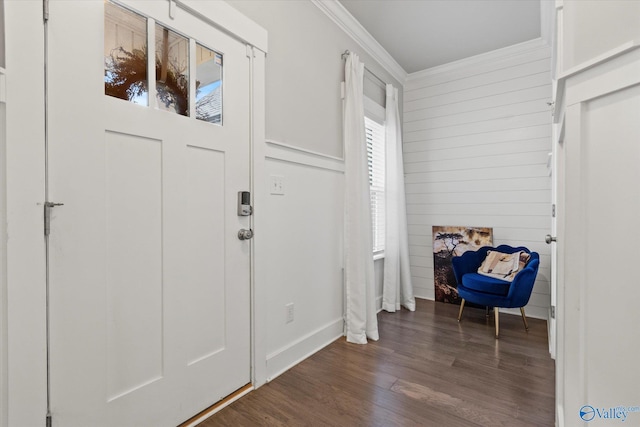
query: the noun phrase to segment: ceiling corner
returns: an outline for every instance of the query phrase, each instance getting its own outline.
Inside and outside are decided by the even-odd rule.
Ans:
[[[368,31],[357,21],[345,7],[336,0],[310,0],[315,5],[352,38],[388,72],[401,84],[404,85],[407,77],[407,72],[397,62]]]

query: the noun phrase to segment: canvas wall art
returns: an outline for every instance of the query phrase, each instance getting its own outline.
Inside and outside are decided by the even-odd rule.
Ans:
[[[484,227],[433,226],[434,277],[435,295],[435,301],[459,304],[461,300],[457,292],[457,286],[452,267],[451,260],[454,256],[458,256],[469,250],[476,250],[484,246],[493,246],[492,228]]]

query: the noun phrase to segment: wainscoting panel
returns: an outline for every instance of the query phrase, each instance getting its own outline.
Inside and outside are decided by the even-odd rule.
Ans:
[[[265,149],[265,205],[256,207],[256,214],[266,216],[267,229],[256,230],[256,238],[263,237],[265,243],[263,253],[268,294],[267,333],[267,379],[271,380],[289,368],[341,336],[343,332],[343,207],[344,163],[341,159],[275,142],[267,142]],[[288,319],[288,307],[293,304],[293,320]],[[273,189],[274,180],[282,184],[279,188]]]

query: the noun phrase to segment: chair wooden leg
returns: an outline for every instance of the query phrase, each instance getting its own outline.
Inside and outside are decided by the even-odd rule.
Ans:
[[[495,338],[498,339],[499,337],[499,311],[498,307],[494,307],[495,317]]]
[[[528,325],[524,309],[522,306],[520,309],[524,325],[526,330],[528,331]]]
[[[465,303],[465,299],[462,299],[459,311],[458,320],[459,323],[461,320],[462,315]]]

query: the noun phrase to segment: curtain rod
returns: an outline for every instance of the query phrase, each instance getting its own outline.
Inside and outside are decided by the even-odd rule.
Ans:
[[[387,83],[373,72],[365,65],[365,69],[383,85],[386,92],[386,87]],[[347,57],[347,56],[351,54],[350,50],[346,50],[341,54],[341,57],[344,61]]]

